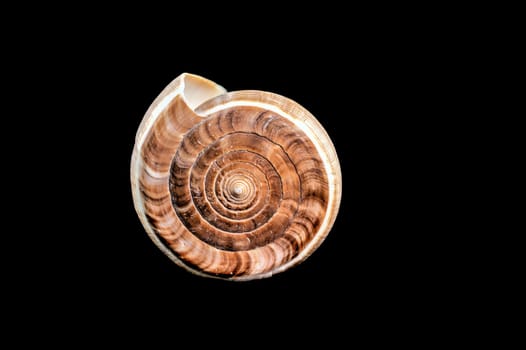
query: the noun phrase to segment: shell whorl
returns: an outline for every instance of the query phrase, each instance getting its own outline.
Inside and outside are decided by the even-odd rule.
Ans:
[[[328,135],[316,119],[309,112],[292,100],[270,92],[251,90],[228,92],[218,85],[200,76],[184,73],[167,86],[148,109],[138,129],[131,161],[131,184],[135,208],[146,231],[157,246],[178,265],[201,276],[241,281],[269,277],[296,265],[307,258],[323,241],[332,227],[338,211],[341,194],[341,176],[338,158]]]

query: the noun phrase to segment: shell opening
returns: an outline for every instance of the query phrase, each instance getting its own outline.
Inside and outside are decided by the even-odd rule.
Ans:
[[[196,75],[186,73],[182,80],[183,90],[182,95],[185,101],[189,107],[193,110],[204,102],[219,95],[226,93],[226,89],[210,80],[204,78]]]

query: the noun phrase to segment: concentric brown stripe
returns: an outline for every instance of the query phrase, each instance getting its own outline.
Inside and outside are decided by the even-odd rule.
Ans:
[[[280,146],[265,138],[245,131],[226,134],[220,137],[204,151],[196,148],[184,147],[185,140],[183,140],[181,148],[183,152],[177,152],[172,169],[173,179],[171,187],[172,197],[174,207],[183,224],[194,234],[204,241],[221,249],[227,250],[240,249],[251,249],[266,244],[284,233],[296,211],[300,196],[300,182],[288,155],[284,153]],[[222,222],[219,217],[215,217],[221,229],[214,230],[214,235],[210,235],[211,225],[209,221],[201,217],[196,207],[192,203],[189,183],[184,181],[190,177],[190,169],[182,167],[186,164],[193,163],[197,157],[201,157],[205,163],[210,164],[217,158],[222,157],[227,151],[241,149],[258,154],[269,161],[277,171],[282,182],[283,197],[280,206],[273,212],[263,210],[260,214],[270,218],[264,226],[254,227],[251,221],[240,223],[231,221],[229,227],[228,222]],[[223,125],[224,132],[232,123],[222,122],[221,119],[227,119],[234,114],[225,113],[212,118],[220,119],[215,125]],[[231,232],[236,232],[236,237],[222,229],[227,229]],[[200,128],[194,128],[190,132],[199,132]],[[194,160],[180,159],[183,157],[190,157]]]

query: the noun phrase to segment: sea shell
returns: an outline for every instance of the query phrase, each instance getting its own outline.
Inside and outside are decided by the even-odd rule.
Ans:
[[[131,185],[135,209],[147,233],[160,250],[178,265],[200,276],[238,281],[266,278],[295,266],[310,256],[322,243],[332,228],[339,209],[342,183],[339,161],[333,144],[327,133],[315,117],[298,103],[275,93],[253,90],[228,92],[221,86],[198,75],[183,73],[172,81],[152,103],[138,128],[131,160]]]

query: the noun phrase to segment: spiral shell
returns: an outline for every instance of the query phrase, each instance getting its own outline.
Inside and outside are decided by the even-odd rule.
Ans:
[[[138,129],[131,161],[131,184],[135,209],[146,231],[155,244],[178,265],[197,275],[238,281],[270,277],[302,262],[318,248],[331,229],[337,215],[341,196],[341,176],[338,158],[331,140],[316,118],[296,102],[274,93],[252,90],[228,92],[221,86],[200,76],[184,73],[171,82],[155,100],[147,111]]]

